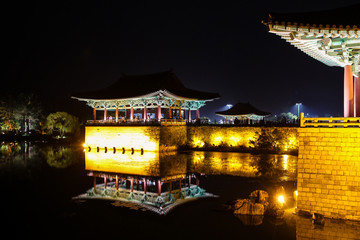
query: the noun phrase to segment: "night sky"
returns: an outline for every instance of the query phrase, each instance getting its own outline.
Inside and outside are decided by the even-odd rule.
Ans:
[[[82,119],[91,118],[91,109],[83,103],[69,98],[72,93],[98,89],[109,86],[123,74],[143,74],[166,71],[172,68],[186,87],[199,90],[219,93],[222,97],[201,109],[202,116],[215,117],[214,111],[225,110],[225,104],[234,104],[239,101],[249,102],[261,110],[276,113],[295,111],[294,103],[303,102],[305,113],[320,115],[343,113],[343,68],[329,67],[311,58],[275,35],[268,33],[261,20],[265,18],[268,11],[279,12],[297,12],[329,9],[346,6],[360,2],[359,0],[329,1],[252,1],[149,1],[145,3],[137,1],[116,1],[110,2],[100,1],[81,3],[74,1],[14,2],[3,5],[4,16],[2,33],[3,39],[3,58],[6,62],[0,93],[32,91],[40,95],[47,112],[64,111],[77,115]]]

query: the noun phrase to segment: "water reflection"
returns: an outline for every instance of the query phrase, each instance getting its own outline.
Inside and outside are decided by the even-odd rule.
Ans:
[[[360,224],[357,222],[348,222],[336,220],[328,219],[325,220],[325,225],[321,227],[318,227],[312,224],[311,219],[300,217],[296,217],[296,239],[299,240],[312,239],[316,240],[329,239],[335,239],[352,240],[359,239],[360,233]]]
[[[14,203],[13,209],[19,208],[18,202],[29,204],[20,210],[25,211],[35,205],[34,213],[52,212],[44,206],[58,207],[65,199],[66,207],[71,197],[82,192],[91,187],[91,183],[85,173],[76,169],[64,172],[77,162],[83,162],[86,156],[85,166],[89,173],[91,172],[100,174],[96,183],[98,187],[97,194],[106,197],[112,194],[117,194],[140,201],[156,201],[158,197],[158,180],[162,180],[161,193],[164,202],[170,202],[187,195],[198,196],[204,193],[200,191],[202,182],[200,181],[200,190],[197,186],[197,174],[215,175],[228,175],[246,177],[259,177],[257,162],[262,156],[243,153],[193,152],[162,154],[158,154],[146,152],[142,155],[138,152],[124,156],[121,152],[113,153],[96,152],[85,153],[80,149],[69,146],[52,145],[40,143],[26,142],[13,142],[11,143],[0,143],[0,172],[4,185],[8,185],[4,195],[11,194],[12,198],[7,198],[9,204],[16,199],[22,199]],[[327,219],[323,228],[315,228],[310,219],[293,216],[293,221],[282,223],[287,229],[292,228],[294,230],[291,236],[299,240],[306,239],[358,239],[360,226]],[[275,167],[281,170],[281,177],[286,177],[290,180],[294,178],[296,171],[296,157],[289,155],[268,155],[267,160],[271,159]],[[199,207],[209,219],[203,222],[216,221],[212,216],[220,216],[227,224],[230,232],[234,217],[228,218],[228,213],[217,212],[213,213],[206,204],[200,206],[188,206],[195,214],[190,216],[197,218]],[[238,216],[243,226],[253,225],[264,230],[268,223],[268,219],[260,217]],[[28,174],[40,181],[29,181],[29,178],[8,178],[17,174],[23,176]],[[120,191],[116,191],[116,175],[112,172],[118,172],[119,187]],[[115,223],[124,225],[127,227],[135,222],[130,221],[128,226],[124,221],[119,223],[118,214]],[[231,191],[242,191],[242,188],[227,188],[222,192]],[[144,191],[144,178],[146,178],[146,194],[136,194]],[[94,211],[93,207],[88,209],[82,204],[82,209],[90,212]],[[245,227],[241,230],[249,232],[255,227]],[[12,210],[10,214],[4,216],[12,216],[17,219],[22,213],[14,216]],[[131,175],[133,179],[133,194],[129,191],[131,186]],[[107,176],[107,189],[104,188],[104,176]],[[81,215],[79,208],[73,208],[77,215]],[[208,183],[209,191],[217,192]],[[172,196],[165,198],[165,194],[171,191]],[[24,184],[26,184],[27,194],[23,194]],[[124,202],[112,205],[127,206]],[[64,199],[58,196],[62,194],[68,194]],[[56,204],[50,204],[56,198],[58,198]],[[70,178],[69,182],[77,184],[68,184],[65,180]],[[49,189],[56,189],[51,195]],[[32,196],[23,201],[24,196]],[[83,181],[82,186],[78,187],[80,181]],[[30,167],[37,171],[28,171]],[[21,192],[16,186],[22,187]],[[110,218],[114,215],[104,215]],[[189,182],[190,175],[190,189],[188,189]],[[220,181],[227,181],[225,177]],[[151,215],[147,215],[152,222]],[[205,212],[211,212],[208,216]],[[5,168],[10,171],[3,171]],[[83,169],[83,165],[78,165]],[[217,176],[217,180],[221,179]],[[191,214],[190,210],[187,214]]]
[[[47,164],[52,167],[59,168],[66,168],[72,165],[77,159],[78,158],[78,154],[70,147],[60,146],[57,145],[53,146],[44,146],[40,151],[46,160]]]
[[[0,167],[3,167],[8,165],[15,166],[25,166],[27,165],[29,160],[34,157],[37,156],[38,152],[37,150],[37,146],[27,141],[19,142],[13,141],[15,142],[2,142],[0,145]]]
[[[278,177],[282,180],[295,180],[296,178],[297,156],[287,155],[264,154],[254,155],[247,153],[225,152],[191,152],[189,156],[192,162],[191,167],[195,172],[199,172],[211,175],[228,175],[246,177],[254,177],[261,176]]]

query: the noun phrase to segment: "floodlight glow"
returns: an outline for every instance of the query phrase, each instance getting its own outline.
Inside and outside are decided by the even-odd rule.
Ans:
[[[285,203],[285,199],[283,195],[279,195],[278,198],[279,203],[283,205]]]

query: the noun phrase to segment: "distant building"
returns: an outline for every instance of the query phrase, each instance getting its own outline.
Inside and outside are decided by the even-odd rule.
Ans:
[[[105,122],[116,123],[126,121],[161,121],[161,119],[175,119],[191,121],[191,111],[196,111],[196,120],[200,117],[199,109],[205,105],[207,101],[212,101],[220,97],[218,93],[209,93],[186,88],[172,70],[164,72],[144,75],[122,75],[119,80],[110,86],[97,91],[75,94],[72,98],[86,102],[88,106],[93,107],[94,122]],[[104,116],[102,120],[97,120],[97,111],[104,111]]]
[[[249,103],[237,103],[236,105],[225,111],[216,112],[216,115],[226,118],[224,120],[230,123],[235,123],[235,121],[239,120],[239,123],[246,124],[257,123],[264,119],[264,117],[268,116],[272,113],[261,111],[254,107]]]
[[[344,68],[344,117],[360,117],[360,81],[359,77],[360,65],[360,4],[337,9],[322,11],[299,13],[269,13],[267,17],[263,22],[267,27],[268,31],[279,36],[294,46],[315,59],[329,66],[338,66]]]

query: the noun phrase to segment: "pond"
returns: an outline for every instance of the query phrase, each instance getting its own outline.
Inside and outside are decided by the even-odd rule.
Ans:
[[[289,155],[252,155],[247,153],[205,152],[194,151],[172,154],[134,153],[124,158],[127,153],[85,151],[81,146],[55,145],[38,142],[2,142],[0,148],[1,217],[6,221],[1,227],[3,235],[8,235],[15,239],[29,237],[53,239],[90,239],[102,237],[164,239],[217,239],[325,239],[331,237],[331,239],[356,239],[360,232],[359,224],[327,220],[324,228],[315,228],[310,220],[292,214],[295,204],[292,195],[296,187],[296,167],[297,157]],[[181,174],[191,173],[197,176],[199,186],[217,197],[201,198],[177,206],[165,215],[160,215],[132,203],[109,200],[81,199],[72,199],[90,190],[94,183],[90,173],[108,173],[113,172],[136,176],[144,176],[164,178]],[[252,191],[262,188],[271,194],[280,186],[284,187],[287,199],[285,217],[282,221],[266,217],[256,220],[243,216],[236,216],[230,211],[225,210],[229,203],[239,198],[247,198]],[[96,184],[103,184],[102,179],[98,179]]]

